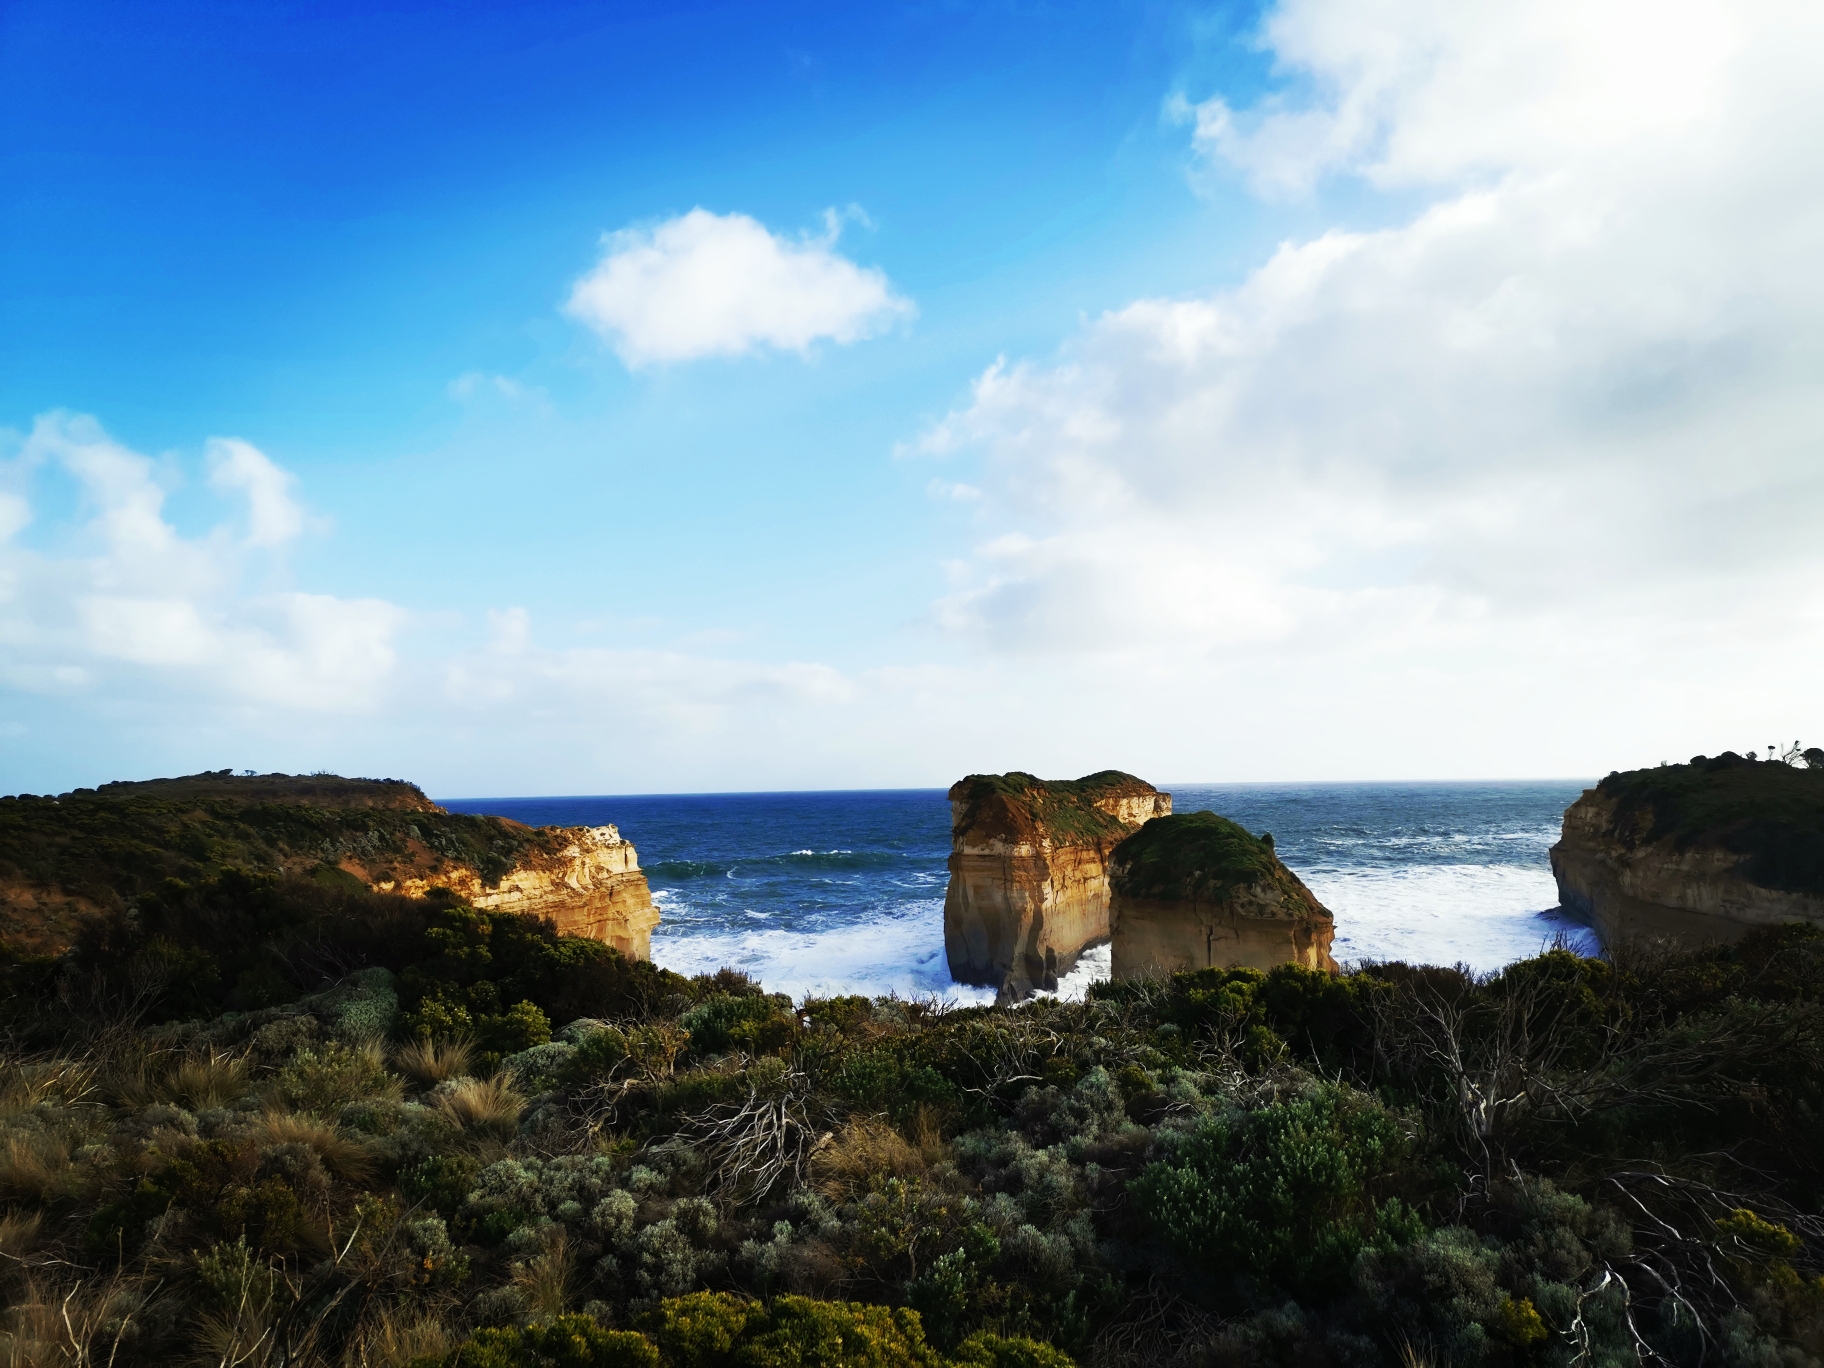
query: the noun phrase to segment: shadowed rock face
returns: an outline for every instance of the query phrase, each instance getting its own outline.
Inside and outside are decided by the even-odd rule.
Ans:
[[[969,776],[952,787],[953,849],[945,908],[946,950],[951,976],[959,982],[999,987],[1004,999],[1017,1000],[1040,988],[1052,989],[1084,949],[1108,938],[1108,854],[1146,820],[1171,811],[1171,796],[1128,774],[1106,771],[1074,781],[1044,781],[1023,773]]]
[[[1716,758],[1696,757],[1689,764],[1612,774],[1566,810],[1560,842],[1551,849],[1551,861],[1563,909],[1594,927],[1605,943],[1640,937],[1732,942],[1753,928],[1795,921],[1824,922],[1824,771],[1749,760],[1729,752]]]
[[[1334,938],[1334,917],[1275,855],[1270,837],[1254,837],[1238,825],[1207,811],[1154,819],[1115,848],[1110,861],[1112,974],[1117,980],[1201,968],[1242,966],[1265,970],[1286,961],[1334,973],[1339,969],[1329,950]]]

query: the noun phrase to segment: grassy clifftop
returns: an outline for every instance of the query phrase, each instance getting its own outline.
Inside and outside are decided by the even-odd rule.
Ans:
[[[1118,842],[1132,829],[1096,804],[1100,801],[1156,794],[1158,789],[1133,775],[1109,769],[1074,780],[1043,780],[1021,771],[999,775],[970,775],[952,786],[947,795],[952,803],[964,803],[953,824],[955,832],[1018,842],[1043,832],[1057,846],[1085,846]]]
[[[1255,837],[1239,825],[1210,811],[1154,818],[1118,845],[1111,860],[1111,879],[1113,890],[1126,896],[1152,899],[1221,901],[1238,888],[1286,876],[1275,854],[1271,836]]]
[[[1666,841],[1681,849],[1711,845],[1743,855],[1742,875],[1760,886],[1794,892],[1824,894],[1824,769],[1800,768],[1774,762],[1756,762],[1728,752],[1718,757],[1695,756],[1690,763],[1609,774],[1598,786],[1597,794],[1616,803],[1610,833],[1629,847]]]

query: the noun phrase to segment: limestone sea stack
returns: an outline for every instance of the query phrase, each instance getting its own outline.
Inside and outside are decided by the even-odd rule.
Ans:
[[[1637,937],[1730,942],[1756,927],[1796,921],[1824,923],[1824,768],[1799,767],[1727,753],[1717,757],[1696,756],[1687,764],[1613,773],[1585,793],[1564,813],[1561,839],[1550,852],[1563,910],[1591,925],[1606,944]]]
[[[1155,818],[1117,846],[1110,861],[1112,977],[1130,979],[1184,970],[1238,966],[1265,969],[1287,962],[1333,973],[1339,969],[1330,952],[1335,932],[1333,916],[1276,856],[1271,835],[1255,837],[1237,824],[1208,811]]]
[[[1114,848],[1149,819],[1171,813],[1171,795],[1129,774],[1109,770],[1072,781],[1045,781],[1025,773],[967,776],[948,791],[953,817],[953,843],[945,908],[945,942],[950,973],[957,982],[999,987],[1003,999],[1019,1000],[1037,989],[1052,989],[1084,950],[1108,937],[1109,890],[1107,860]]]

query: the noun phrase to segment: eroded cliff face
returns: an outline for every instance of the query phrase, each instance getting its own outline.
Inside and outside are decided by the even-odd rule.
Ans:
[[[1208,812],[1153,820],[1119,846],[1111,856],[1111,973],[1120,980],[1202,968],[1242,966],[1265,970],[1286,962],[1332,973],[1339,972],[1331,951],[1335,933],[1334,917],[1275,855],[1270,838],[1256,838],[1235,824]]]
[[[1824,774],[1767,762],[1751,764],[1732,756],[1615,775],[1582,795],[1565,813],[1560,842],[1549,852],[1562,908],[1591,925],[1606,944],[1633,938],[1673,938],[1690,941],[1731,941],[1758,927],[1796,921],[1824,923],[1824,892],[1816,849],[1824,830]]]
[[[1108,857],[1118,843],[1152,817],[1171,812],[1171,796],[1128,774],[1108,771],[1073,781],[1043,781],[1023,773],[965,778],[948,791],[953,813],[953,849],[945,908],[946,953],[952,977],[960,982],[998,987],[1004,999],[1019,1000],[1037,989],[1053,989],[1084,949],[1104,941],[1109,933]]]
[[[549,849],[529,852],[490,886],[472,867],[447,865],[438,872],[372,883],[377,891],[423,896],[435,888],[446,888],[477,909],[515,913],[551,921],[560,934],[603,940],[630,958],[650,959],[650,936],[660,919],[633,846],[612,825],[592,828],[545,828],[540,834],[558,838]]]

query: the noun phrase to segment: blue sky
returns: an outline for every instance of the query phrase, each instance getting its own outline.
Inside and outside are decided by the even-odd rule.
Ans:
[[[13,500],[0,582],[0,790],[223,766],[406,773],[447,794],[941,783],[968,769],[1125,767],[1167,780],[1578,774],[1803,730],[1817,566],[1737,530],[1691,554],[1691,529],[1720,508],[1766,509],[1798,528],[1816,507],[1816,268],[1791,240],[1819,203],[1801,55],[1818,51],[1802,6],[1689,6],[1686,43],[1645,33],[1646,7],[1543,5],[1519,34],[1492,15],[1451,23],[1419,4],[1125,5],[341,7],[13,4],[0,13],[0,494]],[[776,287],[716,273],[745,240],[783,272]],[[1801,640],[1746,674],[1716,668],[1765,648],[1758,612]],[[658,338],[710,291],[718,302],[681,352]],[[1569,683],[1600,643],[1603,703]],[[1716,433],[1749,452],[1718,471]]]

